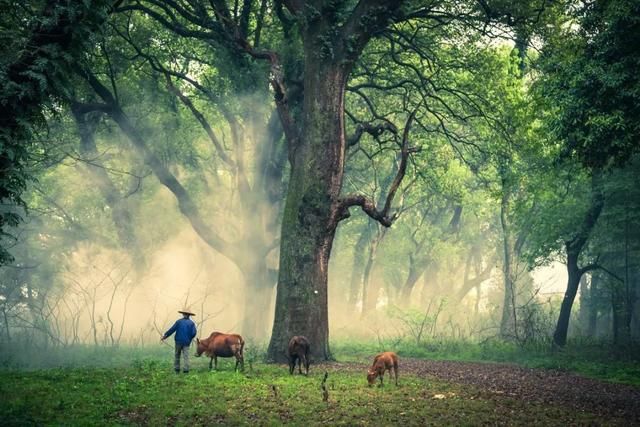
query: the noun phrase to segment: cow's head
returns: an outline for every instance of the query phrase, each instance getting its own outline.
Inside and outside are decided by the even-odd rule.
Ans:
[[[370,369],[367,373],[367,379],[369,386],[372,386],[374,383],[378,375],[377,374],[375,371]]]
[[[206,346],[198,339],[200,338],[196,338],[196,352],[195,357],[200,357],[205,350],[206,350]]]

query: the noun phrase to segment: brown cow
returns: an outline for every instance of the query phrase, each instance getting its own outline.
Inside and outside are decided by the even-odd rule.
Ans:
[[[377,355],[374,359],[372,367],[368,370],[367,379],[370,387],[375,382],[376,378],[380,378],[380,386],[383,386],[383,378],[385,370],[389,370],[389,376],[391,376],[391,368],[393,368],[395,375],[395,384],[398,385],[398,356],[393,352],[384,352]]]
[[[201,340],[197,338],[197,350],[195,356],[200,357],[203,353],[211,358],[209,366],[210,371],[212,368],[212,363],[215,363],[215,368],[217,371],[217,357],[236,357],[235,371],[240,363],[243,372],[244,370],[244,363],[243,354],[244,340],[240,335],[234,334],[226,334],[219,332],[213,332],[208,338]]]
[[[298,363],[299,373],[302,374],[301,368],[304,363],[307,377],[309,370],[309,357],[310,345],[308,339],[303,336],[293,336],[289,342],[288,347],[288,354],[290,374],[293,374],[297,359]]]

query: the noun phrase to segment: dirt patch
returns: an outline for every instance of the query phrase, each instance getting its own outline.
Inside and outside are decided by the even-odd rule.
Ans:
[[[432,377],[443,381],[474,386],[483,396],[492,398],[509,397],[530,402],[563,406],[598,415],[622,418],[631,423],[640,425],[640,388],[627,385],[608,383],[561,371],[526,368],[509,364],[444,361],[435,361],[403,358],[401,362],[401,372],[408,373],[423,377]]]
[[[138,407],[131,409],[124,409],[120,411],[116,414],[116,418],[119,423],[131,424],[136,425],[149,425],[149,409],[144,405]]]

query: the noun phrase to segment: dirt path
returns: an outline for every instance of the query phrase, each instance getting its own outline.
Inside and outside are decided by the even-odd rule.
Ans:
[[[640,388],[627,385],[608,383],[560,371],[526,368],[508,364],[421,360],[404,358],[401,362],[403,372],[410,373],[423,377],[431,377],[454,383],[476,386],[485,397],[496,398],[507,396],[514,398],[533,402],[563,406],[608,417],[609,416],[625,419],[631,424],[640,425]]]

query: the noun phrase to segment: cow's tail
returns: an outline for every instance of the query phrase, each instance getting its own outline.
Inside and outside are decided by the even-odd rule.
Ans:
[[[245,343],[243,339],[240,336],[239,340],[240,346],[239,352],[242,356],[243,355],[243,351]]]
[[[241,367],[241,369],[244,373],[244,354],[243,356],[244,345],[245,343],[242,337],[239,337],[239,341],[240,345],[238,356],[236,356],[237,360],[239,359]],[[237,367],[237,363],[236,364],[236,369]]]

